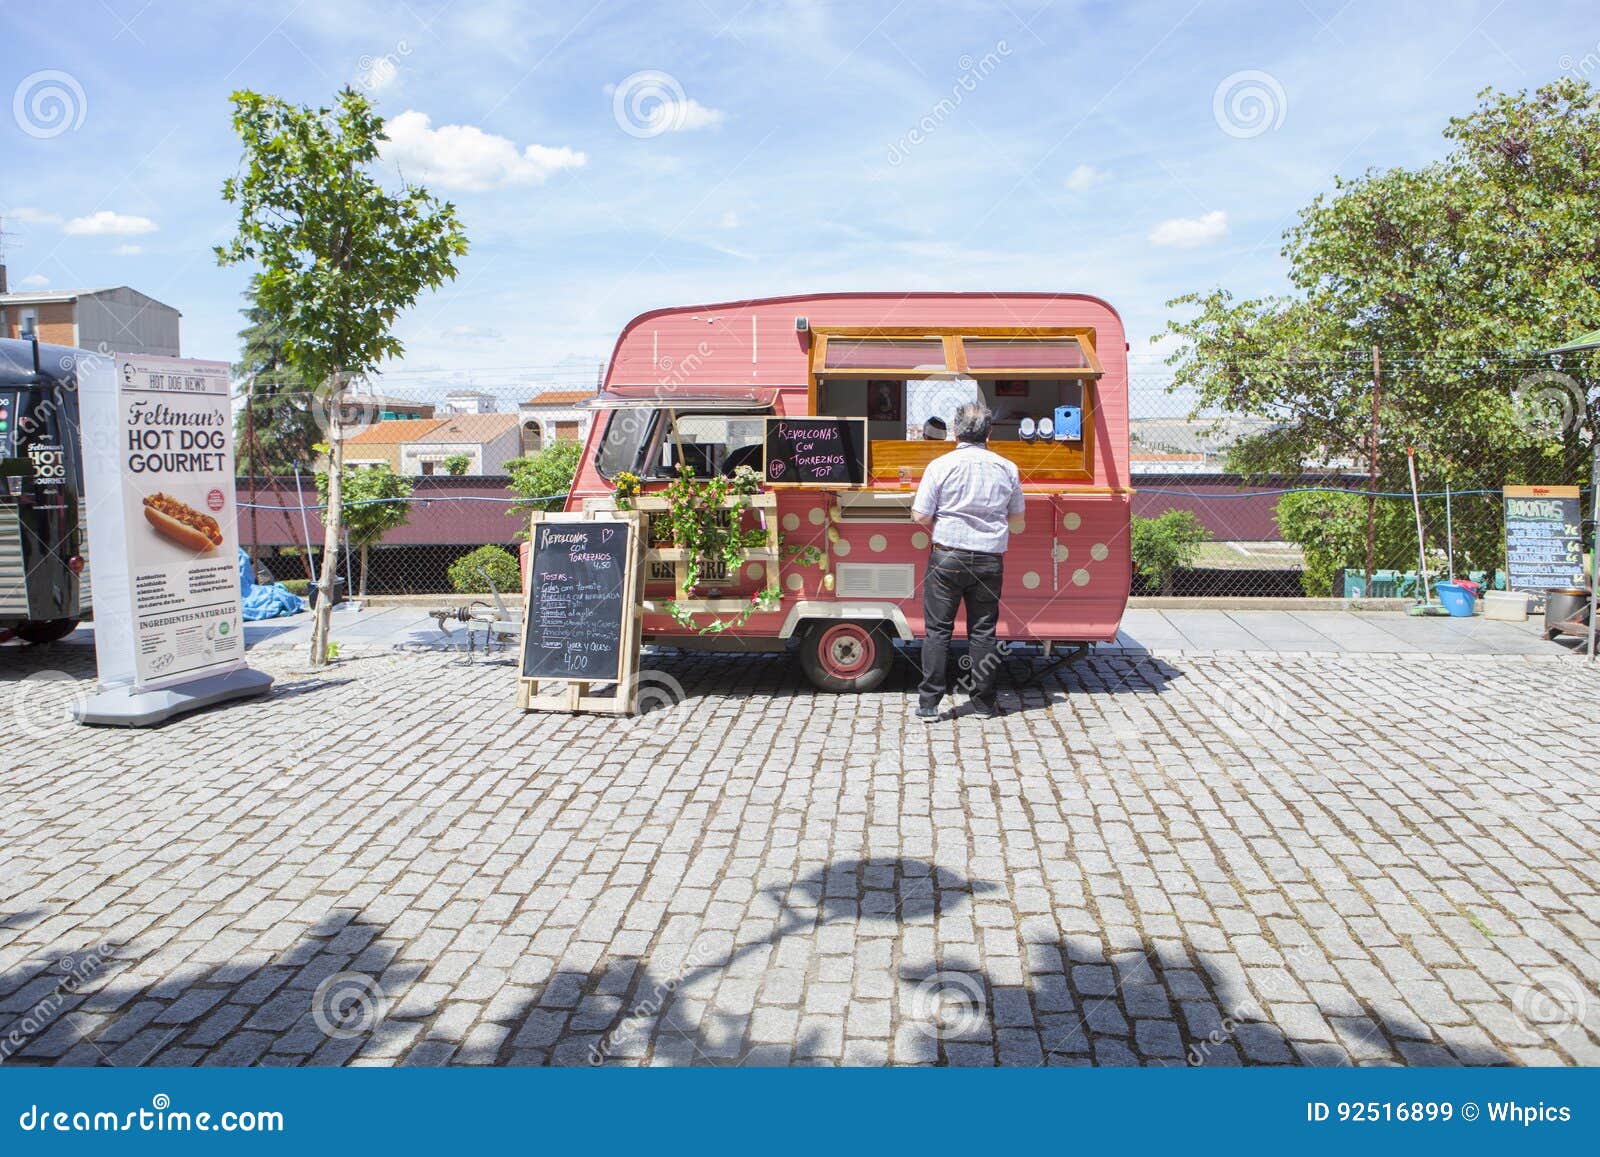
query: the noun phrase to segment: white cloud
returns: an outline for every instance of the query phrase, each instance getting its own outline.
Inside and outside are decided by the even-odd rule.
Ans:
[[[727,230],[739,228],[740,220],[737,213],[731,209],[724,212],[718,222],[719,228]]]
[[[459,324],[444,331],[442,336],[448,341],[466,344],[492,344],[502,340],[502,333],[490,327],[484,327],[468,324]]]
[[[689,131],[721,124],[726,120],[726,113],[722,110],[701,105],[691,97],[664,105],[656,115],[670,126],[668,131]]]
[[[107,210],[101,210],[88,216],[73,218],[65,223],[64,232],[70,235],[96,236],[105,235],[122,236],[143,234],[156,231],[157,225],[147,217],[120,214]]]
[[[0,218],[26,224],[55,225],[62,223],[62,217],[58,214],[28,207],[18,207],[3,211]]]
[[[620,127],[632,135],[643,138],[653,137],[670,132],[692,131],[722,124],[728,118],[723,110],[703,105],[687,95],[675,77],[655,69],[633,73],[620,84],[605,84],[601,90],[612,98],[613,114]]]
[[[21,279],[18,283],[19,287],[25,289],[40,289],[49,285],[49,278],[43,275],[37,274],[32,274]]]
[[[388,121],[385,129],[390,139],[383,148],[383,157],[410,177],[444,187],[481,192],[513,184],[543,183],[552,173],[586,164],[586,155],[566,147],[528,146],[520,151],[512,141],[469,125],[443,125],[434,130],[427,115],[411,109]]]
[[[1217,210],[1196,218],[1173,218],[1161,221],[1149,235],[1148,239],[1153,245],[1180,248],[1192,248],[1218,241],[1228,233],[1228,223],[1226,211]]]
[[[1108,172],[1101,170],[1090,164],[1083,163],[1076,166],[1066,178],[1064,184],[1068,190],[1076,192],[1086,191],[1108,180],[1110,176]]]
[[[122,256],[137,256],[144,252],[143,246],[135,244],[123,244],[116,247],[113,252],[117,255]]]

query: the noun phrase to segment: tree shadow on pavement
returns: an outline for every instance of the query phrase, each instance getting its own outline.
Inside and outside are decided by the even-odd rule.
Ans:
[[[748,912],[720,929],[702,914],[664,912],[658,924],[637,933],[644,952],[605,954],[596,938],[592,967],[572,967],[578,946],[558,951],[570,963],[550,971],[530,952],[496,958],[464,930],[436,927],[420,910],[398,904],[392,924],[337,908],[293,936],[256,911],[239,921],[221,914],[125,944],[95,944],[65,921],[57,948],[24,956],[12,949],[18,929],[48,930],[51,913],[29,910],[0,917],[0,1029],[0,1063],[83,1065],[473,1064],[556,1065],[974,1065],[1505,1064],[1510,1059],[1476,1028],[1430,1025],[1378,974],[1355,996],[1314,943],[1255,946],[1248,969],[1221,930],[1172,924],[1173,936],[1150,937],[1127,928],[1085,928],[1063,935],[1051,915],[1016,916],[1011,891],[914,858],[837,860],[784,884],[749,890]],[[600,923],[615,930],[622,916],[611,912]]]
[[[85,941],[81,935],[61,947],[29,955],[0,973],[0,1062],[27,1065],[284,1065],[346,1062],[357,1054],[398,1057],[419,1033],[416,1023],[387,1016],[393,1010],[383,993],[410,990],[431,962],[400,958],[405,947],[351,909],[337,909],[329,913],[282,951],[241,947],[228,962],[202,967],[186,960],[202,939],[163,945]],[[265,928],[261,940],[273,939]]]

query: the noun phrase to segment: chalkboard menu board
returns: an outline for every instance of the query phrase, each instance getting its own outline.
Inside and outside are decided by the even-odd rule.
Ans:
[[[1579,490],[1574,486],[1520,486],[1504,488],[1509,587],[1516,590],[1541,591],[1584,586],[1581,539],[1581,520]]]
[[[535,521],[533,527],[527,610],[523,639],[522,676],[529,679],[615,681],[624,672],[623,631],[625,616],[632,611],[632,523],[612,520]]]
[[[765,478],[768,483],[844,486],[862,486],[867,480],[867,431],[865,419],[826,417],[768,417],[765,426]]]

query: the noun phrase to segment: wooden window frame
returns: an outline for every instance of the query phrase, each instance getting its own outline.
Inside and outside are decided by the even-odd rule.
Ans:
[[[1094,436],[1098,399],[1096,385],[1103,372],[1095,347],[1095,331],[1092,327],[876,326],[854,327],[813,326],[808,368],[808,413],[818,414],[818,378],[892,378],[920,380],[952,374],[982,380],[1006,378],[1081,378],[1083,435],[1080,447],[1059,443],[993,443],[990,448],[1015,463],[1024,483],[1086,483],[1094,480]],[[882,367],[825,369],[828,340],[835,337],[855,340],[904,338],[941,339],[946,365],[937,369],[915,371]],[[1013,367],[973,370],[967,364],[963,339],[1043,339],[1066,337],[1076,340],[1087,364],[1083,367]],[[951,444],[906,440],[873,440],[869,448],[869,481],[913,485],[930,461],[953,448]]]

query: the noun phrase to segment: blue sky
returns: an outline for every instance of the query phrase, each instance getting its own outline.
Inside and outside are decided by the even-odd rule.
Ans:
[[[234,223],[218,187],[238,163],[226,97],[242,86],[318,104],[347,82],[373,95],[394,130],[393,161],[458,204],[473,246],[457,280],[404,317],[405,375],[588,362],[606,356],[621,325],[645,308],[737,297],[839,289],[1074,290],[1099,294],[1121,309],[1138,354],[1165,323],[1167,298],[1219,284],[1250,296],[1284,288],[1278,237],[1297,209],[1339,174],[1424,162],[1442,153],[1441,128],[1484,88],[1525,89],[1588,66],[1600,83],[1600,9],[1591,3],[1292,0],[1284,3],[827,3],[816,0],[685,0],[657,5],[438,0],[250,4],[78,0],[49,6],[7,5],[3,19],[9,116],[0,116],[0,206],[13,288],[129,284],[182,310],[185,354],[231,359],[245,268],[218,269],[210,252]]]

